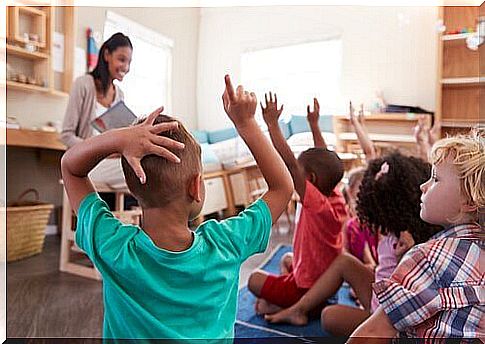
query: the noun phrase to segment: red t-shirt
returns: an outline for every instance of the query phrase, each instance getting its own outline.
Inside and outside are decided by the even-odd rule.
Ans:
[[[347,217],[345,205],[345,201],[341,193],[336,188],[329,197],[322,194],[312,183],[307,180],[305,194],[302,204],[301,214],[298,222],[293,241],[293,272],[295,276],[296,283],[299,288],[310,288],[333,261],[342,252],[342,226]]]

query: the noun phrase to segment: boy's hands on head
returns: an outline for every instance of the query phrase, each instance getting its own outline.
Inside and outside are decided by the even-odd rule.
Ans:
[[[254,117],[257,104],[257,99],[254,92],[244,91],[243,85],[239,85],[235,92],[228,74],[225,77],[225,90],[222,97],[225,112],[237,128],[242,128],[251,123],[256,121]]]
[[[264,121],[269,125],[271,123],[273,124],[278,122],[278,120],[283,110],[283,105],[281,105],[280,109],[278,109],[277,100],[277,96],[278,95],[274,94],[274,101],[272,92],[268,92],[270,93],[268,94],[265,93],[265,100],[266,106],[265,108],[261,102],[260,103],[260,104],[262,111]]]
[[[166,137],[157,135],[167,131],[179,129],[177,121],[154,124],[155,119],[163,112],[163,106],[154,111],[147,117],[145,121],[135,126],[122,129],[122,136],[120,153],[124,156],[140,180],[143,185],[146,181],[146,177],[141,164],[142,157],[153,154],[157,155],[175,163],[179,163],[180,159],[170,150],[179,150],[184,148],[184,144]]]
[[[314,109],[312,112],[310,109],[310,105],[307,106],[307,119],[310,124],[318,123],[319,117],[319,113],[320,107],[317,98],[314,98]]]

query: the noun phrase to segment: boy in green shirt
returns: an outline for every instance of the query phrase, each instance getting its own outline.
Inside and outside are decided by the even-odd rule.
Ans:
[[[127,128],[113,130],[88,139],[74,146],[64,154],[61,164],[63,180],[70,202],[78,217],[76,242],[88,255],[102,275],[105,310],[103,336],[107,338],[135,338],[220,339],[233,337],[236,312],[239,272],[241,264],[249,257],[266,249],[272,225],[284,210],[290,198],[293,188],[291,178],[282,160],[258,126],[254,117],[257,101],[254,93],[249,93],[240,86],[234,91],[229,76],[225,76],[226,87],[223,97],[224,109],[252,153],[268,185],[268,192],[237,216],[221,221],[210,220],[202,224],[193,233],[186,224],[200,213],[205,198],[200,147],[179,121],[161,114],[163,108],[158,109],[140,124]],[[105,202],[100,199],[88,177],[88,173],[102,160],[112,154],[120,154],[127,185],[143,209],[143,222],[142,227],[124,224],[114,217]]]

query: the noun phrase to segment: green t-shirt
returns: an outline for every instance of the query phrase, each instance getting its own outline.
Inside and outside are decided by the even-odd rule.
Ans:
[[[192,246],[183,252],[172,252],[157,247],[150,238],[139,226],[124,224],[114,217],[107,205],[96,193],[91,193],[83,199],[79,208],[76,241],[77,245],[86,252],[103,277],[104,317],[104,338],[172,338],[177,339],[192,338],[211,339],[230,338],[234,336],[240,266],[251,255],[263,252],[268,245],[272,221],[268,206],[261,198],[237,216],[221,221],[210,220],[200,225],[195,232]]]

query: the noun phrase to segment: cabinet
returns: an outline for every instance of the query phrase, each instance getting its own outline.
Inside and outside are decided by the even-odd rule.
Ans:
[[[440,8],[440,18],[446,28],[444,33],[440,35],[438,57],[438,75],[436,117],[442,124],[442,135],[464,132],[477,125],[483,117],[485,81],[484,65],[479,56],[483,59],[485,51],[485,44],[480,45],[476,51],[467,47],[467,39],[477,33],[457,32],[465,28],[476,31],[479,18],[485,16],[485,4],[479,6],[448,6]]]
[[[7,91],[18,90],[25,92],[42,92],[49,95],[60,96],[67,96],[73,79],[74,49],[75,40],[74,19],[75,12],[74,7],[30,6],[9,6],[7,10],[7,20],[6,43],[5,49],[7,58],[7,79],[6,83]],[[62,61],[62,70],[55,68],[53,64],[58,61]],[[61,37],[60,41],[54,37]]]
[[[416,154],[416,145],[413,133],[413,129],[416,125],[421,114],[409,113],[373,113],[375,114],[365,115],[365,125],[370,138],[378,148],[395,147],[403,149],[411,154]],[[333,119],[334,133],[336,137],[336,150],[339,152],[344,152],[360,154],[363,153],[348,115],[335,115]],[[431,126],[431,116],[424,116],[428,126]]]

